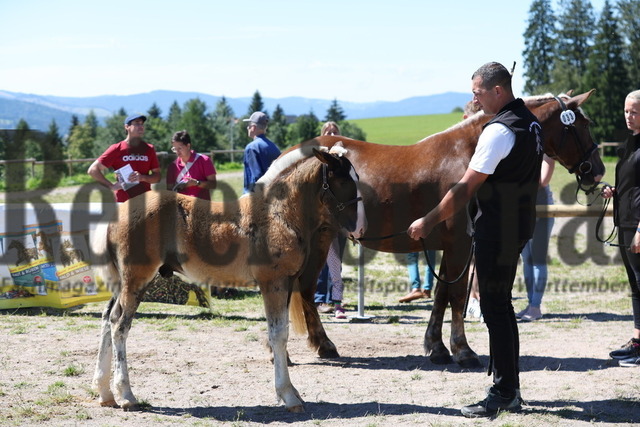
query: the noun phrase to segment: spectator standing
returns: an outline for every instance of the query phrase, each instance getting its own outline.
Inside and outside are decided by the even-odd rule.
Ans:
[[[342,258],[346,243],[346,237],[340,233],[332,242],[328,252],[327,261],[321,272],[317,282],[316,291],[314,298],[318,312],[328,314],[335,312],[335,318],[340,319],[348,318],[342,304],[344,284],[342,280]],[[337,136],[341,135],[339,125],[332,121],[328,121],[321,127],[321,136],[329,135],[332,136]]]
[[[615,187],[605,187],[602,193],[605,198],[614,197],[614,224],[619,227],[618,237],[619,249],[626,271],[631,291],[631,301],[633,316],[633,333],[631,339],[619,349],[610,352],[610,357],[619,360],[619,365],[625,367],[640,367],[640,361],[640,90],[636,90],[629,93],[625,99],[624,106],[624,113],[626,125],[631,132],[624,146],[620,151],[621,156],[616,166],[615,175]]]
[[[522,253],[524,279],[527,291],[528,303],[525,309],[516,314],[516,317],[526,321],[534,321],[542,318],[541,305],[548,278],[547,257],[550,237],[555,219],[551,217],[541,217],[536,219],[536,223],[533,236],[524,247]],[[536,202],[537,205],[553,205],[553,195],[549,185],[555,166],[555,160],[545,154],[542,161],[540,180],[540,186],[538,190]]]
[[[161,172],[154,146],[142,140],[145,129],[144,124],[147,117],[141,114],[132,114],[125,119],[124,126],[127,136],[125,140],[112,145],[99,157],[92,163],[87,173],[99,183],[115,192],[116,202],[123,202],[150,190],[151,184],[158,183],[161,179]],[[118,182],[112,183],[105,177],[104,172],[109,168],[114,169],[118,178]],[[124,177],[123,171],[128,171]]]
[[[243,193],[245,194],[253,191],[256,181],[263,176],[273,161],[280,155],[280,151],[276,145],[266,137],[266,132],[269,120],[265,113],[257,111],[251,114],[250,118],[242,120],[249,122],[247,128],[248,136],[254,139],[245,147],[244,154],[244,186]]]
[[[207,200],[211,199],[210,194],[210,190],[215,189],[217,184],[215,167],[209,157],[205,155],[197,153],[193,150],[190,136],[186,129],[175,133],[172,138],[172,151],[177,154],[176,160],[170,164],[167,171],[166,184],[168,190],[173,190],[183,194]]]

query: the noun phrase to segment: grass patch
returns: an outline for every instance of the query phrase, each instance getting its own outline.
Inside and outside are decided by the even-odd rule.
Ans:
[[[64,368],[63,373],[64,376],[69,377],[73,377],[82,375],[84,373],[84,369],[81,367],[71,364]]]

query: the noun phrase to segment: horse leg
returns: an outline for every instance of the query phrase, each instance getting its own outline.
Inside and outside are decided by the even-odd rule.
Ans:
[[[424,347],[425,353],[434,364],[447,364],[452,363],[452,359],[448,349],[444,344],[442,338],[442,329],[445,310],[448,304],[449,297],[448,296],[449,290],[447,285],[438,281],[435,286],[434,301],[428,326],[425,333],[424,342]],[[443,274],[444,268],[440,268],[440,274]],[[442,262],[444,265],[444,256]]]
[[[449,301],[451,306],[452,314],[450,344],[453,355],[453,360],[462,367],[470,369],[483,367],[478,356],[470,347],[466,338],[464,326],[464,305],[467,294],[466,284],[461,280],[455,284],[449,285]]]
[[[322,323],[314,301],[314,297],[316,289],[316,284],[323,265],[318,266],[310,260],[305,270],[299,279],[303,310],[308,334],[308,345],[317,352],[319,358],[338,358],[340,356],[335,345],[328,337]]]
[[[100,343],[93,380],[93,387],[99,392],[99,402],[101,406],[118,407],[110,387],[110,380],[112,356],[112,351],[111,326],[109,318],[116,299],[114,295],[109,301],[102,315],[102,323]]]
[[[283,401],[287,410],[291,412],[304,412],[303,402],[298,392],[291,383],[288,370],[287,359],[287,346],[289,327],[289,318],[288,305],[289,295],[292,289],[292,282],[286,278],[279,281],[271,282],[260,282],[260,288],[263,298],[268,329],[269,344],[273,352],[273,362],[275,374],[275,386],[277,397]]]
[[[115,360],[114,373],[114,386],[118,400],[122,408],[126,410],[134,410],[137,406],[137,400],[133,394],[130,386],[126,356],[126,341],[134,315],[136,311],[144,293],[143,291],[138,295],[134,294],[129,287],[125,285],[116,301],[110,317],[111,321],[111,336],[113,344],[113,356]]]

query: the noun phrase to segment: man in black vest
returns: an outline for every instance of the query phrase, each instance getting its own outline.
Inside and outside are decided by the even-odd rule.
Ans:
[[[447,192],[437,207],[412,223],[408,230],[409,236],[415,239],[425,238],[438,223],[447,219],[469,202],[474,209],[476,274],[479,284],[481,310],[489,332],[490,346],[490,369],[493,373],[493,383],[485,399],[474,405],[463,407],[461,412],[468,417],[490,417],[501,411],[521,411],[519,376],[519,340],[517,324],[511,300],[519,255],[527,240],[531,238],[535,222],[535,203],[543,151],[540,127],[535,116],[526,108],[523,101],[514,97],[511,85],[511,73],[499,63],[491,62],[480,67],[472,76],[473,102],[481,107],[486,114],[495,115],[484,127],[473,156],[463,178]]]

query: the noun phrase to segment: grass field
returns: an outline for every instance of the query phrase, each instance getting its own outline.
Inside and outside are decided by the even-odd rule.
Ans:
[[[419,141],[432,134],[439,132],[448,128],[461,120],[461,113],[393,117],[369,119],[349,120],[353,123],[360,127],[366,133],[367,141],[377,143],[393,145],[408,145]]]

